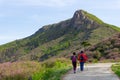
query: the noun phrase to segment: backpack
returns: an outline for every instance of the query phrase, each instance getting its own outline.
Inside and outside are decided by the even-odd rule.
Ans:
[[[77,58],[76,56],[72,56],[71,58],[72,62],[76,62]]]
[[[88,58],[87,57],[85,54],[80,54],[78,58],[78,60],[83,61],[81,62],[86,62]]]
[[[83,55],[80,55],[80,60],[84,60],[84,59]]]

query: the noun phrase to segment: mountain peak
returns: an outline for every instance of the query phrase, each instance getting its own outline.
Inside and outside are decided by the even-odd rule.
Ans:
[[[84,11],[82,10],[79,10],[75,11],[75,14],[84,14]]]
[[[77,10],[74,14],[72,19],[72,23],[73,21],[76,25],[76,23],[80,25],[81,24],[93,24],[93,22],[97,23],[98,24],[103,24],[103,21],[98,18],[95,16],[83,10]]]
[[[85,18],[84,11],[82,10],[77,10],[74,14],[73,18],[76,19],[81,19],[81,20]]]
[[[85,11],[81,10],[77,10],[74,14],[71,20],[72,27],[73,26],[79,28],[83,26],[83,27],[94,24],[94,22],[97,22],[91,18],[91,14],[90,14]]]

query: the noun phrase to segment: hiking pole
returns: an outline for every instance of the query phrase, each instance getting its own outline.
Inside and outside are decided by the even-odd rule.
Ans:
[[[88,69],[88,67],[86,63],[85,62],[85,67],[87,71]]]
[[[88,70],[86,64],[85,62],[85,66],[86,70]]]
[[[78,72],[80,69],[80,62],[78,60]]]

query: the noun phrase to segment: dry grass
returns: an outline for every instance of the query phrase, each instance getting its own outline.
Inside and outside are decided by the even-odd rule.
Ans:
[[[36,62],[32,62],[28,61],[29,62],[14,62],[12,63],[8,62],[0,64],[0,80],[2,79],[3,80],[9,79],[10,80],[18,80],[16,79],[21,80],[28,80],[28,77],[35,73],[36,72],[40,71],[41,70],[41,66],[40,63]]]

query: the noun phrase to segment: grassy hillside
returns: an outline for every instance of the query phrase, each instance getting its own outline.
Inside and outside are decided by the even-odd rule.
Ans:
[[[64,57],[68,57],[71,55],[68,53],[72,53],[74,51],[78,51],[85,47],[88,47],[96,44],[103,40],[113,36],[115,34],[119,32],[120,30],[118,27],[107,24],[106,24],[95,16],[82,10],[77,10],[79,11],[76,11],[73,17],[67,20],[54,24],[44,26],[40,29],[34,34],[30,36],[23,39],[14,41],[0,46],[0,63],[9,61],[11,62],[18,61],[33,60],[42,61],[46,60],[50,58]],[[81,44],[85,42],[90,45],[88,46],[83,45],[85,44]]]
[[[99,24],[103,24],[104,22],[98,18],[96,16],[85,11],[84,10],[84,14],[90,19],[97,22]]]

